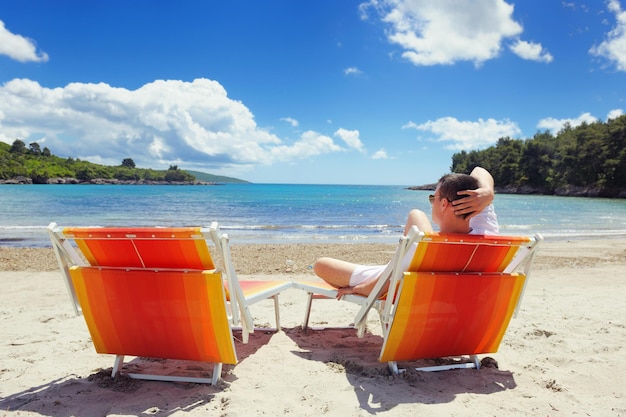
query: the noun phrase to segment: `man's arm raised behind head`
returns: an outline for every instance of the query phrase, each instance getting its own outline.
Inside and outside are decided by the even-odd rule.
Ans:
[[[477,179],[480,187],[475,190],[468,190],[460,191],[456,194],[466,196],[452,202],[455,207],[455,214],[459,215],[468,214],[470,218],[474,216],[483,210],[492,203],[495,194],[494,187],[494,181],[492,176],[486,169],[476,166],[469,175]]]

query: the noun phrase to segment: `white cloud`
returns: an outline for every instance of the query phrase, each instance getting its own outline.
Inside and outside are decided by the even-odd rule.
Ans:
[[[402,126],[402,129],[406,129],[410,128],[419,129],[419,126],[415,123],[411,121],[408,122],[408,123]]]
[[[583,3],[569,2],[562,1],[561,3],[562,7],[570,9],[572,11],[576,11],[580,10],[586,13],[589,13],[589,7],[585,4]]]
[[[553,56],[543,48],[541,44],[536,43],[532,43],[524,41],[518,39],[517,41],[510,45],[510,49],[517,55],[522,58],[526,60],[533,60],[533,61],[549,63],[553,61]]]
[[[495,144],[497,140],[503,137],[514,137],[520,135],[521,131],[516,123],[506,120],[499,121],[492,119],[474,121],[460,121],[452,117],[445,117],[418,125],[412,122],[407,123],[403,128],[413,128],[418,130],[430,132],[436,136],[436,141],[441,142],[452,142],[445,148],[459,150],[471,150],[489,146]]]
[[[286,144],[278,137],[257,125],[251,112],[244,104],[227,96],[227,92],[218,82],[206,79],[197,79],[191,82],[172,80],[160,80],[149,83],[136,90],[112,87],[105,83],[95,84],[72,83],[64,87],[49,89],[27,79],[15,79],[0,86],[0,140],[11,144],[17,137],[28,143],[41,140],[56,155],[73,157],[110,164],[119,164],[123,158],[132,157],[139,167],[162,167],[174,163],[189,168],[232,169],[261,164],[269,164],[326,153],[346,150],[332,142],[332,138],[312,131],[305,132],[295,143]],[[353,147],[358,150],[358,131],[341,131],[339,136]]]
[[[553,134],[557,134],[559,132],[567,125],[574,128],[584,123],[590,124],[598,121],[599,119],[588,112],[584,112],[576,118],[572,118],[556,119],[552,117],[541,119],[536,126],[540,129],[550,130]],[[607,120],[618,118],[624,114],[623,109],[613,109],[607,113]]]
[[[616,0],[608,0],[608,9],[616,15],[616,25],[612,30],[608,32],[606,39],[598,45],[595,45],[588,51],[593,55],[605,58],[616,66],[617,70],[622,71],[626,71],[626,12],[621,9],[620,2]]]
[[[364,151],[363,143],[361,141],[359,137],[360,134],[358,130],[347,130],[340,127],[334,134],[334,136],[339,137],[342,141],[346,143],[349,148],[362,152]]]
[[[381,148],[372,155],[372,159],[376,160],[381,159],[388,159],[388,155],[386,151],[385,150]]]
[[[614,119],[615,119],[623,115],[624,113],[623,109],[614,109],[609,112],[607,116],[607,120]]]
[[[518,37],[523,31],[522,26],[512,18],[514,6],[503,0],[481,0],[469,2],[420,0],[372,0],[359,6],[362,19],[369,19],[368,9],[375,9],[383,22],[388,25],[387,37],[390,42],[397,44],[404,50],[402,56],[416,65],[444,65],[453,64],[458,61],[473,61],[477,66],[488,60],[495,58],[500,54],[503,42],[512,38],[518,49],[529,49],[524,45],[519,45]],[[541,56],[544,62],[550,54],[544,51],[541,55],[519,55],[523,58],[537,60],[537,56]],[[528,46],[537,45],[526,43]],[[529,54],[525,50],[521,53]]]
[[[537,128],[546,130],[550,130],[554,134],[556,134],[563,129],[566,124],[573,128],[578,126],[584,123],[595,123],[598,119],[590,114],[591,113],[586,112],[575,118],[556,119],[551,117],[540,120],[538,124],[537,123]]]
[[[43,52],[38,52],[34,41],[19,35],[14,34],[7,30],[3,21],[0,20],[0,55],[5,55],[12,59],[22,62],[44,62],[48,61],[48,55]]]
[[[362,71],[356,67],[349,67],[344,70],[344,74],[347,75],[358,75],[362,74]]]
[[[572,2],[568,2],[562,1],[561,3],[563,7],[569,8],[573,10],[577,9],[576,8],[576,4]]]
[[[341,147],[335,144],[332,138],[313,131],[306,131],[301,136],[300,140],[289,146],[285,145],[275,146],[270,149],[271,159],[278,161],[290,161],[294,159],[300,159],[321,154],[333,152],[342,151]]]
[[[282,121],[284,121],[288,123],[293,127],[298,127],[299,125],[299,121],[290,117],[285,117],[280,119]]]

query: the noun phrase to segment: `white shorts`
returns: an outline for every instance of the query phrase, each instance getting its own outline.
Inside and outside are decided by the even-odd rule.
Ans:
[[[375,279],[379,277],[386,267],[386,265],[358,265],[352,273],[349,282],[350,286],[355,286],[364,282],[370,279]]]

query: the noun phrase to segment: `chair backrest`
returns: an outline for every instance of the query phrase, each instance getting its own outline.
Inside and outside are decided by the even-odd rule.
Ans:
[[[434,272],[503,272],[511,262],[520,247],[523,247],[531,243],[531,238],[522,236],[517,237],[507,236],[499,236],[427,233],[418,241],[416,250],[408,270],[415,272],[423,271]]]
[[[60,227],[52,222],[48,227],[51,242],[66,283],[76,314],[81,314],[81,308],[69,275],[69,269],[73,266],[92,266],[130,268],[195,270],[200,271],[217,269],[207,242],[212,242],[214,246],[214,256],[220,256],[223,251],[218,224],[214,221],[209,228],[194,227]],[[237,288],[236,277],[231,273],[232,269],[223,265],[221,270],[229,288]],[[238,300],[233,300],[232,314],[233,324],[239,320]]]
[[[497,351],[510,320],[520,304],[537,244],[542,241],[541,236],[527,237],[495,236],[424,233],[414,230],[400,244],[402,250],[395,260],[396,264],[391,279],[391,287],[397,290],[388,294],[382,315],[384,326],[385,338],[380,361],[408,360],[447,356],[472,355]],[[414,246],[415,252],[407,272],[401,270],[399,258]],[[516,269],[524,267],[520,273],[513,273]]]
[[[226,304],[222,274],[214,271],[154,270],[102,267],[85,267],[75,266],[70,268],[70,276],[96,349],[99,353],[153,357],[235,364],[237,360]]]
[[[159,228],[153,227],[137,228],[91,227],[65,227],[62,232],[65,237],[73,239],[91,266],[127,267],[134,268],[162,268],[208,270],[215,267],[204,236],[200,227]]]
[[[380,356],[380,361],[394,361],[478,354],[496,352],[520,298],[526,277],[522,274],[489,273],[485,274],[469,273],[458,274],[452,273],[411,272],[405,274],[393,319]]]

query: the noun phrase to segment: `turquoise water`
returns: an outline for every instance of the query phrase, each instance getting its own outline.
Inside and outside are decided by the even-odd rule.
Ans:
[[[218,221],[222,229],[230,234],[232,243],[395,243],[402,232],[407,213],[413,207],[429,212],[428,191],[412,191],[400,186],[293,185],[275,184],[229,184],[216,186],[52,185],[0,185],[0,246],[39,247],[50,246],[45,228],[51,221],[61,225],[146,225],[153,226],[208,225],[213,221]],[[503,234],[528,234],[541,233],[547,240],[626,236],[626,200],[541,196],[528,196],[497,194],[495,204]]]

